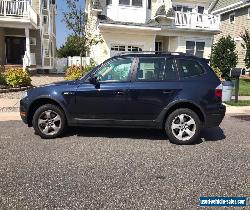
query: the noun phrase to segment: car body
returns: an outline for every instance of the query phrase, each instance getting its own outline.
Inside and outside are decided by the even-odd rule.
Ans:
[[[47,85],[35,88],[27,92],[26,96],[20,101],[20,112],[23,121],[30,126],[34,125],[34,116],[39,107],[49,104],[56,106],[61,110],[65,118],[65,125],[70,126],[92,126],[131,127],[154,128],[161,129],[165,127],[167,119],[174,111],[182,109],[191,110],[198,118],[199,130],[205,127],[214,127],[220,125],[225,115],[225,107],[222,103],[221,98],[221,84],[219,79],[204,59],[177,53],[126,53],[111,58],[95,68],[81,79],[74,81],[66,81]],[[183,144],[188,144],[195,140],[184,140]],[[48,138],[53,138],[59,135],[50,135]],[[182,142],[173,141],[182,145]],[[42,137],[47,138],[46,135],[41,135]]]

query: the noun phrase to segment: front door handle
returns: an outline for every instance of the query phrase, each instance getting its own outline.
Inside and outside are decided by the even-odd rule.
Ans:
[[[165,94],[169,94],[173,92],[172,90],[163,90],[162,93]]]
[[[121,90],[117,90],[116,92],[115,90],[115,95],[120,96],[125,95],[125,91]]]

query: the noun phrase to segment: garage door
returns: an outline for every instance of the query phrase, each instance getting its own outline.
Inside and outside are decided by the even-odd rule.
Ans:
[[[138,52],[143,51],[143,46],[126,45],[121,45],[113,44],[111,46],[110,56],[112,57],[116,55],[121,54],[123,52]]]

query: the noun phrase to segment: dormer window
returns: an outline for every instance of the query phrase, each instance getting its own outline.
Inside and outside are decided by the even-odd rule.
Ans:
[[[138,7],[142,7],[142,0],[119,0],[119,5],[133,6]]]
[[[229,23],[231,24],[235,23],[235,13],[233,13],[229,15]]]

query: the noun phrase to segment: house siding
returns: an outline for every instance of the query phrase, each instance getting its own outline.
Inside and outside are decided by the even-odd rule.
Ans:
[[[215,36],[215,42],[217,42],[222,36],[226,36],[230,35],[233,38],[240,38],[240,34],[244,32],[246,30],[244,29],[250,30],[250,20],[248,16],[248,10],[250,6],[248,7],[242,8],[225,14],[221,15],[221,33]],[[241,46],[244,42],[241,40],[237,40],[236,43],[236,49],[238,53],[239,58],[237,67],[243,68],[245,65],[244,59],[245,57],[245,49]],[[234,24],[229,23],[229,16],[231,13],[235,13],[235,23],[232,23]]]

